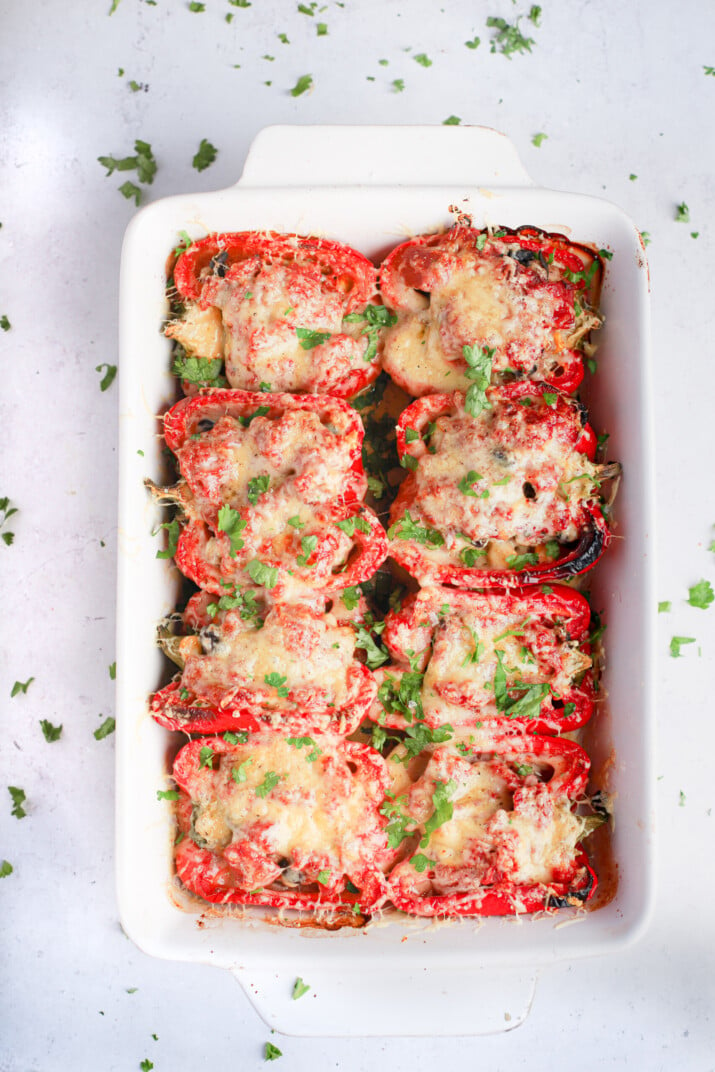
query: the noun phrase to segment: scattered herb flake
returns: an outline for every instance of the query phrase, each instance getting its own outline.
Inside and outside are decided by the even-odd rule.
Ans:
[[[687,602],[692,606],[701,609],[706,609],[715,599],[715,594],[709,581],[702,580],[689,588],[689,596]]]
[[[27,813],[23,806],[27,799],[24,790],[18,787],[12,786],[8,786],[8,791],[11,797],[13,804],[11,814],[18,819],[26,817]]]
[[[156,551],[156,559],[170,559],[175,555],[181,530],[178,520],[173,520],[170,522],[161,523],[157,531],[158,532],[166,528],[168,536],[166,550]]]
[[[0,864],[0,878],[6,877],[13,873],[13,866],[6,860],[4,858]]]
[[[272,1061],[282,1057],[282,1051],[270,1042],[266,1042],[264,1049],[264,1061]],[[299,10],[300,10],[303,5],[299,5]]]
[[[100,389],[103,393],[112,385],[117,373],[117,366],[103,363],[95,367],[95,371],[100,373],[104,370],[106,370],[100,382]]]
[[[312,75],[308,74],[298,77],[298,79],[295,85],[290,91],[290,96],[297,97],[303,94],[307,91],[313,88],[313,80]]]
[[[196,13],[201,13],[205,11],[205,4],[200,2],[197,0],[190,0],[189,7],[189,11]],[[153,1067],[153,1065],[150,1066]]]
[[[99,728],[95,730],[93,734],[96,740],[101,740],[115,732],[116,721],[114,717],[108,716],[104,721]]]
[[[290,43],[286,33],[280,33],[277,35],[280,41],[285,44],[289,44]]]
[[[137,207],[140,204],[141,196],[141,189],[134,183],[127,180],[118,188],[120,193],[128,200],[133,198]]]
[[[404,91],[405,87],[405,83],[403,79],[399,78],[393,80],[391,84],[395,92],[400,92]]]
[[[467,378],[473,381],[467,391],[464,402],[465,409],[472,417],[478,417],[484,409],[492,408],[486,393],[491,380],[493,358],[495,350],[488,347],[480,347],[475,344],[471,346],[465,344],[461,350],[468,367],[466,374]]]
[[[31,683],[35,680],[34,676],[30,677],[26,682],[15,681],[11,691],[11,698],[13,698],[20,693],[26,694]]]
[[[715,66],[707,66],[703,65],[703,69],[706,76],[711,76],[715,77]]]
[[[524,36],[519,28],[519,18],[513,26],[503,18],[490,16],[486,21],[486,26],[496,31],[491,40],[490,53],[500,53],[510,59],[515,52],[531,52],[532,47],[535,43],[532,38]]]
[[[228,535],[230,543],[230,556],[235,558],[238,550],[241,550],[244,546],[244,541],[240,535],[247,526],[247,520],[242,518],[238,512],[228,505],[223,505],[218,512],[218,531],[226,533]]]
[[[9,331],[12,325],[5,313],[0,318],[0,328],[5,332]]]
[[[310,986],[305,983],[301,977],[297,977],[294,984],[292,992],[292,999],[297,1000],[306,994],[310,990]]]
[[[273,771],[267,771],[263,781],[260,785],[256,787],[255,792],[259,797],[264,798],[276,787],[283,776]]]
[[[141,1072],[151,1072],[152,1069],[154,1069],[154,1063],[147,1058],[146,1058],[140,1062],[140,1066]],[[203,10],[204,5],[202,4],[196,6]]]
[[[207,139],[203,138],[201,141],[198,149],[192,160],[192,165],[196,170],[200,172],[208,168],[216,159],[218,151]]]
[[[476,36],[470,41],[465,41],[464,43],[466,47],[472,50],[476,50],[479,46],[481,42],[480,37]]]
[[[327,24],[322,22],[317,22],[316,28],[317,36],[324,36],[328,35],[328,29]]]
[[[55,726],[48,720],[44,719],[39,721],[45,740],[49,743],[56,741],[60,738],[63,729],[63,725]]]
[[[163,800],[174,801],[178,800],[180,795],[178,790],[158,790],[156,796],[157,794],[157,800]]]
[[[432,62],[430,58],[424,53],[419,53],[412,57],[417,63],[426,68],[432,66]]]
[[[305,350],[310,350],[322,344],[331,337],[331,333],[312,330],[300,327],[296,327],[295,332],[297,337],[300,341],[300,346]]]
[[[679,793],[679,802],[678,802],[680,807],[684,807],[685,806],[686,798],[684,791],[680,790]]]
[[[676,206],[675,221],[678,222],[690,222],[690,212],[686,203],[682,202]]]
[[[443,121],[442,125],[460,125],[462,121],[461,118],[455,115],[451,115]]]
[[[544,141],[548,139],[548,135],[543,132],[539,132],[532,137],[532,145],[538,148],[542,145]]]
[[[257,559],[253,559],[246,565],[246,570],[255,584],[271,589],[277,584],[279,572],[277,568],[268,566]]]
[[[658,613],[666,613],[670,612],[671,608],[671,601],[659,601],[658,604]]]
[[[696,638],[680,636],[675,636],[671,638],[670,647],[670,655],[675,658],[681,657],[681,647],[687,644],[691,644],[696,642]]]

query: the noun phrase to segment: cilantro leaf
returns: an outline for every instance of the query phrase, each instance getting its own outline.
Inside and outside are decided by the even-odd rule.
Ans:
[[[102,370],[106,370],[100,382],[100,391],[105,392],[113,382],[117,373],[117,366],[104,363],[95,367],[95,372],[102,372]]]
[[[670,612],[671,608],[671,601],[659,601],[658,604],[658,613],[666,613]]]
[[[12,786],[7,787],[13,803],[11,814],[18,819],[26,817],[27,813],[23,806],[27,799],[24,790],[18,787]]]
[[[476,35],[471,41],[465,41],[464,43],[466,47],[472,50],[476,50],[479,46],[482,40]]]
[[[0,878],[6,877],[13,873],[13,867],[8,861],[3,859],[0,865]]]
[[[500,53],[510,59],[515,52],[531,52],[532,47],[535,43],[532,38],[524,36],[519,28],[519,18],[512,26],[504,18],[491,16],[486,19],[486,26],[496,31],[491,40],[490,53]]]
[[[180,795],[179,790],[157,790],[156,795],[158,800],[162,800],[175,801],[179,799]]]
[[[430,58],[424,53],[420,53],[413,56],[414,61],[426,68],[432,66],[432,62]]]
[[[428,868],[434,866],[435,861],[429,859],[428,857],[421,853],[418,853],[410,858],[410,865],[419,873],[423,873]]]
[[[341,521],[335,522],[335,525],[350,537],[354,536],[356,530],[365,534],[369,534],[371,530],[367,521],[359,515],[354,515]]]
[[[31,683],[35,680],[34,675],[26,680],[25,682],[15,681],[10,694],[12,698],[21,693],[26,694]]]
[[[206,745],[201,747],[199,754],[199,768],[213,768],[214,751],[210,746]]]
[[[702,580],[689,588],[689,596],[687,601],[690,605],[701,609],[705,609],[712,604],[715,599],[715,594],[709,580]]]
[[[676,658],[681,657],[681,647],[687,644],[695,643],[696,639],[691,637],[677,636],[671,637],[670,646],[670,653],[671,657]]]
[[[308,560],[315,550],[318,543],[318,537],[315,535],[301,537],[301,542],[302,554],[296,557],[296,563],[302,567],[308,567]]]
[[[253,763],[253,759],[250,756],[237,767],[232,768],[231,773],[231,777],[236,784],[241,784],[246,782],[247,778],[247,768]]]
[[[295,331],[297,337],[300,341],[300,345],[303,349],[308,350],[312,349],[322,344],[331,337],[331,333],[318,331],[297,327]]]
[[[218,151],[207,139],[203,138],[201,141],[198,149],[192,160],[192,165],[196,170],[200,172],[208,168],[216,159]]]
[[[451,798],[456,790],[456,784],[452,778],[446,782],[436,781],[432,798],[433,812],[424,825],[424,835],[420,841],[420,847],[426,847],[433,832],[453,817],[453,806]]]
[[[473,381],[466,394],[464,403],[465,409],[471,416],[478,417],[484,409],[492,408],[486,394],[491,380],[493,358],[495,350],[488,347],[478,347],[476,344],[472,346],[467,345],[463,346],[462,353],[468,367],[466,374],[467,378]]]
[[[285,675],[281,675],[276,672],[271,672],[271,673],[264,675],[264,682],[271,687],[275,687],[278,697],[286,698],[289,694],[289,690],[285,685],[287,678]]]
[[[0,530],[2,530],[9,518],[18,512],[18,508],[12,506],[8,496],[0,498]],[[6,531],[1,533],[3,542],[8,546],[12,545],[15,537],[14,532]]]
[[[223,363],[221,358],[214,359],[187,355],[182,351],[177,350],[172,370],[174,375],[191,384],[198,386],[221,386],[225,381],[221,375]]]
[[[460,125],[462,121],[461,118],[455,115],[451,115],[444,120],[443,119],[442,125]]]
[[[63,725],[55,726],[48,720],[44,719],[39,722],[46,741],[50,743],[58,740],[62,733]]]
[[[548,134],[541,132],[539,132],[532,137],[532,145],[538,148],[542,145],[544,141],[548,139]]]
[[[510,569],[517,570],[522,570],[528,566],[538,564],[538,556],[534,553],[526,553],[524,554],[515,554],[507,557],[506,562]]]
[[[393,80],[391,84],[395,92],[400,92],[404,91],[405,87],[405,83],[403,79],[399,78]]]
[[[173,520],[169,522],[162,523],[157,530],[158,533],[162,529],[166,529],[168,536],[167,546],[165,550],[156,551],[156,559],[171,559],[176,553],[181,529],[178,520]]]
[[[228,505],[223,505],[218,512],[218,531],[226,533],[229,537],[230,545],[230,556],[235,558],[238,550],[244,548],[244,541],[239,534],[247,527],[247,520],[241,517],[239,513]]]
[[[477,493],[474,489],[473,485],[483,479],[482,475],[476,471],[470,469],[467,474],[458,482],[458,490],[467,496],[473,497],[477,497]]]
[[[133,198],[136,206],[139,206],[141,198],[141,189],[135,184],[127,180],[118,188],[120,193],[128,200]]]
[[[297,1000],[310,990],[310,986],[305,983],[301,977],[297,977],[294,984],[292,994],[292,999]]]
[[[353,611],[359,604],[361,593],[358,586],[353,586],[342,590],[340,597],[347,611]]]
[[[270,482],[270,477],[266,475],[255,477],[250,479],[248,485],[248,490],[247,494],[248,500],[252,505],[256,505],[260,496],[269,490]]]
[[[411,540],[434,547],[444,545],[444,536],[437,530],[418,525],[411,517],[410,513],[406,510],[404,515],[388,529],[388,538],[392,539],[396,537],[403,540]]]
[[[303,94],[307,91],[313,88],[313,80],[312,75],[307,74],[298,78],[295,86],[290,91],[290,96],[297,97]]]
[[[110,716],[107,717],[99,728],[95,730],[93,734],[96,740],[101,740],[115,732],[116,723],[114,717]]]
[[[318,22],[316,26],[316,30],[317,36],[326,36],[328,33],[328,29],[327,24],[322,22]]]
[[[272,1061],[282,1057],[282,1051],[270,1042],[266,1042],[264,1049],[264,1061]]]
[[[260,785],[256,787],[255,792],[259,797],[264,798],[278,785],[283,776],[273,771],[268,771],[265,776],[263,781]]]
[[[387,651],[375,641],[369,630],[361,625],[357,625],[355,632],[355,647],[366,652],[366,664],[369,669],[374,669],[389,661],[389,655]]]
[[[675,218],[676,222],[690,222],[690,212],[686,203],[682,202],[676,206],[676,211]]]
[[[12,325],[5,313],[0,318],[0,328],[5,332],[9,331]]]
[[[255,584],[271,589],[275,587],[277,583],[279,572],[277,568],[268,566],[257,559],[252,559],[246,567],[246,570]]]

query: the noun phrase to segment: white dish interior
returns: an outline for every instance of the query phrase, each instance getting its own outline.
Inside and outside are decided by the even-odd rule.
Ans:
[[[507,139],[478,128],[409,128],[389,137],[389,128],[351,128],[350,142],[359,162],[361,185],[340,184],[340,175],[331,174],[331,185],[277,186],[275,177],[290,178],[284,164],[301,144],[303,182],[344,133],[327,129],[272,128],[263,133],[246,166],[247,181],[217,193],[167,198],[139,212],[127,231],[121,268],[120,349],[120,453],[117,736],[117,868],[120,911],[125,932],[146,952],[167,958],[204,961],[236,970],[259,989],[250,995],[273,1025],[297,1033],[471,1033],[516,1024],[529,1005],[514,989],[531,981],[532,973],[511,967],[622,949],[644,930],[652,901],[653,843],[652,756],[653,752],[652,665],[654,529],[647,265],[637,231],[621,211],[606,201],[531,188]],[[145,476],[159,481],[165,471],[158,417],[176,398],[176,382],[170,374],[170,344],[159,331],[166,313],[164,261],[183,229],[195,238],[211,231],[265,229],[326,235],[347,243],[376,259],[409,235],[450,225],[450,204],[473,215],[475,226],[530,224],[611,250],[602,302],[607,324],[599,333],[598,370],[583,392],[596,432],[610,431],[609,457],[623,462],[624,474],[616,506],[616,538],[588,582],[592,605],[605,616],[607,710],[598,712],[586,739],[596,769],[610,759],[607,787],[615,794],[616,818],[611,840],[619,878],[615,898],[599,911],[535,919],[467,921],[438,926],[398,916],[362,931],[329,933],[278,928],[257,920],[204,918],[175,906],[169,804],[157,800],[157,790],[171,787],[167,775],[177,740],[150,720],[146,699],[165,674],[164,659],[155,644],[156,622],[173,609],[180,584],[173,566],[154,557],[162,542],[152,534],[164,518],[143,487]],[[323,985],[315,1001],[290,1002],[290,988],[296,975]],[[512,1019],[504,1023],[496,991],[512,995]],[[409,151],[431,161],[424,186]],[[399,1001],[383,1014],[388,995],[403,992]],[[474,160],[472,183],[462,181]],[[474,1010],[479,993],[485,1002],[481,1012]]]

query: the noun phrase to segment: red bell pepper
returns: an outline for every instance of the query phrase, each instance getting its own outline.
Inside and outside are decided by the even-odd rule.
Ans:
[[[313,523],[297,533],[286,532],[277,537],[258,540],[232,555],[230,536],[222,531],[214,535],[203,522],[193,521],[182,527],[173,559],[183,574],[204,590],[220,596],[233,587],[240,589],[253,582],[271,590],[273,598],[277,601],[290,599],[290,591],[301,586],[328,594],[336,594],[341,590],[354,586],[372,577],[386,557],[388,547],[385,532],[376,516],[369,508],[362,506],[357,509],[348,507],[336,508],[326,507],[315,511]],[[336,526],[357,517],[364,523],[365,531],[356,528],[349,536]],[[305,539],[316,540],[315,548],[307,555],[301,551]]]
[[[194,629],[194,634],[164,639],[161,646],[182,667],[182,676],[155,694],[150,704],[155,720],[167,729],[195,733],[216,733],[238,729],[256,731],[269,728],[289,734],[327,733],[353,734],[376,696],[376,682],[370,670],[355,658],[355,635],[350,625],[339,625],[317,607],[305,603],[267,606],[252,593],[224,597],[216,604],[206,592],[194,594],[183,614],[184,627]]]
[[[406,795],[388,801],[383,810],[391,821],[387,831],[391,846],[405,856],[403,842],[407,841],[407,856],[396,865],[389,875],[389,898],[399,910],[418,916],[469,916],[502,915],[580,905],[592,897],[598,881],[579,845],[586,829],[572,809],[585,788],[590,762],[582,747],[563,738],[498,736],[481,741],[440,747],[433,752],[423,773]]]
[[[561,585],[546,590],[535,588],[496,593],[474,593],[445,588],[424,588],[407,598],[399,611],[388,614],[382,638],[395,662],[374,672],[381,688],[369,717],[379,725],[402,730],[419,729],[419,722],[430,728],[490,727],[495,732],[565,733],[583,725],[592,714],[594,687],[588,640],[590,608],[582,594]]]
[[[180,316],[169,323],[165,333],[177,340],[192,357],[225,361],[225,376],[232,387],[257,391],[262,381],[270,384],[273,391],[300,391],[349,397],[363,390],[379,373],[378,327],[391,319],[385,310],[371,304],[376,291],[376,269],[364,255],[338,242],[315,237],[269,232],[209,234],[181,253],[174,267],[173,281],[184,306]]]
[[[379,810],[389,782],[385,762],[375,750],[331,736],[285,738],[271,733],[247,737],[242,743],[229,743],[219,736],[193,740],[178,753],[172,773],[181,793],[177,813],[181,835],[176,851],[176,873],[185,886],[204,900],[216,904],[250,904],[309,911],[318,916],[352,909],[359,920],[385,902],[386,882],[381,869],[388,854],[384,819]]]
[[[410,470],[391,509],[390,555],[423,584],[445,584],[489,590],[564,579],[592,568],[607,546],[611,537],[600,507],[599,485],[621,471],[617,464],[598,466],[593,463],[596,441],[580,404],[546,385],[527,382],[486,389],[481,412],[476,417],[467,411],[463,394],[426,396],[403,411],[396,430],[401,463]]]
[[[600,258],[590,249],[532,227],[483,231],[459,224],[445,233],[418,236],[392,250],[380,267],[380,287],[386,305],[397,312],[398,322],[386,335],[383,363],[388,374],[410,394],[416,396],[450,390],[467,390],[470,378],[469,350],[484,351],[497,382],[516,377],[542,381],[571,394],[584,378],[581,348],[591,329],[601,325],[596,309],[603,275]]]

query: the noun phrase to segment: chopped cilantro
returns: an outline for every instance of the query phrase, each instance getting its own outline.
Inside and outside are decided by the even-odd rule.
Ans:
[[[199,768],[213,768],[214,751],[210,746],[206,745],[201,747],[199,754]]]
[[[116,662],[109,665],[108,670],[109,676],[111,680],[116,680]]]
[[[389,311],[385,306],[373,305],[367,305],[362,313],[355,313],[349,314],[344,318],[346,322],[367,321],[360,335],[368,335],[368,345],[362,358],[366,362],[372,361],[377,352],[378,337],[380,328],[393,326],[397,321],[397,316]]]
[[[196,13],[201,13],[205,11],[205,4],[196,0],[190,0],[189,7],[189,11]]]
[[[539,27],[540,23],[540,19],[542,14],[542,8],[537,5],[532,5],[529,12],[528,17],[531,22],[536,26]]]
[[[201,141],[198,149],[192,160],[192,165],[196,170],[200,172],[208,168],[216,159],[218,151],[205,137]]]
[[[133,198],[137,207],[140,204],[141,196],[141,189],[135,184],[128,180],[127,180],[118,188],[120,193],[128,200]]]
[[[237,784],[245,783],[247,779],[247,768],[251,765],[253,761],[252,757],[249,757],[237,767],[232,768],[231,773],[232,780]]]
[[[223,505],[218,512],[218,531],[226,533],[228,535],[230,543],[230,556],[235,558],[237,551],[244,547],[244,541],[240,535],[247,526],[247,520],[243,519],[238,512],[228,505]]]
[[[228,744],[235,745],[239,743],[246,743],[248,739],[248,731],[239,731],[235,732],[231,731],[227,731],[223,734],[223,738]]]
[[[437,530],[418,525],[411,517],[409,511],[405,511],[405,515],[388,529],[388,538],[392,539],[396,537],[403,540],[411,540],[434,547],[444,546],[444,536]]]
[[[701,609],[706,609],[715,599],[715,594],[709,581],[702,580],[689,588],[689,596],[687,602],[692,606]]]
[[[681,647],[687,644],[691,644],[696,642],[696,639],[691,637],[677,636],[673,636],[670,642],[670,653],[671,657],[676,658],[681,657]]]
[[[347,610],[350,611],[354,610],[359,604],[361,592],[358,586],[352,586],[343,590],[340,595],[341,600]]]
[[[264,1049],[264,1061],[272,1061],[282,1057],[282,1052],[280,1049],[270,1042],[266,1042]],[[299,5],[299,11],[303,6],[304,5]]]
[[[461,118],[455,115],[451,115],[443,121],[442,125],[461,125]]]
[[[355,515],[341,521],[335,522],[335,525],[350,537],[354,536],[356,530],[365,534],[369,534],[371,530],[367,521],[359,515]]]
[[[298,78],[295,86],[290,91],[290,95],[294,97],[298,97],[313,87],[313,80],[312,75],[307,74]]]
[[[507,557],[506,562],[510,569],[517,570],[522,570],[528,566],[538,564],[538,555],[531,553],[515,554]]]
[[[659,601],[658,604],[658,613],[666,613],[670,612],[671,608],[671,601]]]
[[[632,181],[636,181],[638,177],[635,173],[631,173],[629,176],[629,180]]]
[[[270,482],[270,477],[266,475],[255,477],[250,479],[248,483],[248,490],[247,494],[248,500],[252,505],[256,505],[260,496],[269,490]]]
[[[12,800],[13,804],[11,811],[11,815],[19,819],[26,817],[27,813],[23,806],[27,799],[24,790],[18,787],[12,786],[8,786],[8,790]]]
[[[477,497],[477,493],[474,489],[473,485],[477,482],[483,479],[482,475],[476,471],[470,469],[467,474],[458,482],[458,490],[467,496],[473,497]]]
[[[140,1068],[141,1072],[151,1072],[152,1069],[154,1069],[154,1063],[147,1058],[146,1058],[140,1062]],[[203,11],[204,6],[202,3],[201,5],[195,5]]]
[[[259,797],[264,798],[277,786],[283,776],[273,771],[268,771],[265,776],[263,781],[260,785],[256,787],[255,792]]]
[[[281,675],[276,672],[271,672],[271,673],[264,675],[264,682],[271,687],[275,687],[278,696],[285,699],[289,694],[289,690],[285,685],[287,678],[285,675]]]
[[[242,427],[248,428],[255,418],[265,416],[270,413],[270,406],[264,405],[259,407],[252,413],[244,416],[240,416],[238,419]],[[252,295],[247,293],[244,297],[247,298],[252,297]]]
[[[370,631],[362,625],[357,625],[356,630],[355,647],[366,652],[366,663],[369,669],[374,669],[389,661],[389,653],[375,641]]]
[[[680,807],[684,807],[686,802],[686,796],[683,790],[679,790],[679,799],[678,803]]]
[[[422,853],[416,853],[409,861],[412,866],[418,873],[422,873],[429,867],[433,867],[436,862],[430,859]]]
[[[467,391],[464,402],[465,409],[472,417],[477,417],[486,409],[492,408],[486,393],[491,380],[493,358],[495,350],[488,347],[480,347],[476,345],[463,345],[462,353],[468,367],[466,374],[467,378],[473,381]]]
[[[452,778],[446,782],[436,781],[432,801],[434,811],[424,824],[424,835],[420,842],[420,847],[426,847],[433,832],[451,819],[453,815],[453,805],[450,801],[456,789],[456,784]]]
[[[34,675],[26,680],[25,682],[15,681],[11,691],[11,698],[13,698],[20,693],[26,694],[31,683],[35,680]]]
[[[328,33],[328,29],[327,24],[322,22],[318,22],[316,26],[316,30],[317,36],[326,36]]]
[[[13,866],[6,860],[4,858],[0,864],[0,878],[8,877],[9,875],[13,873]]]
[[[46,741],[50,743],[58,740],[62,733],[63,725],[55,726],[48,720],[44,719],[39,722]]]
[[[707,66],[703,65],[703,69],[706,76],[711,76],[715,77],[715,66]]]
[[[650,233],[646,231],[640,231],[640,236],[644,246],[647,247],[652,241]]]
[[[532,47],[535,43],[532,38],[524,36],[519,28],[519,18],[512,26],[504,18],[489,16],[486,21],[486,26],[496,31],[491,40],[490,53],[500,53],[510,59],[514,53],[531,52]]]
[[[5,524],[10,517],[18,512],[18,508],[12,506],[9,497],[2,497],[0,500],[0,530],[4,528]],[[1,533],[3,542],[9,547],[14,541],[15,535],[13,532],[7,531]]]
[[[548,139],[548,134],[541,132],[539,132],[532,137],[532,145],[538,148],[542,145],[544,141]]]
[[[252,559],[245,568],[253,581],[257,584],[270,589],[274,588],[277,584],[279,572],[277,568],[268,566],[257,559]]]
[[[102,370],[106,370],[100,382],[100,389],[102,392],[106,391],[113,382],[117,373],[117,366],[104,363],[95,367],[95,372],[102,372]]]
[[[417,63],[426,68],[432,66],[432,62],[430,58],[424,53],[419,53],[412,57]]]
[[[331,332],[323,332],[297,327],[295,331],[297,337],[300,341],[300,345],[303,349],[308,350],[312,349],[320,345],[330,338]]]
[[[405,87],[405,83],[403,79],[399,78],[393,80],[391,84],[395,92],[400,92],[404,91]]]
[[[179,791],[175,790],[157,790],[157,800],[162,800],[175,801],[179,799],[180,795]]]
[[[315,535],[301,537],[301,542],[302,554],[296,557],[297,564],[303,567],[308,567],[308,560],[316,549],[318,542],[318,537]]]
[[[172,370],[174,375],[191,384],[198,386],[221,386],[225,381],[221,375],[223,363],[221,358],[214,359],[197,356],[188,356],[182,350],[177,350]]]
[[[5,313],[0,318],[0,327],[5,333],[11,329],[11,323]]]
[[[157,551],[155,557],[158,559],[170,559],[175,555],[181,530],[178,520],[173,520],[169,522],[162,523],[157,530],[158,533],[162,529],[166,529],[168,536],[167,546],[165,550]]]
[[[463,42],[466,47],[472,50],[476,50],[479,46],[481,42],[480,37],[476,36],[471,40]]]
[[[686,203],[682,202],[676,206],[675,221],[678,222],[690,222],[690,214],[689,209]]]
[[[301,521],[299,514],[294,516],[288,519],[287,523],[296,529],[300,529],[305,527],[305,522]]]
[[[301,977],[297,977],[294,984],[292,992],[292,999],[297,1000],[306,994],[310,990],[310,986],[305,983]]]

